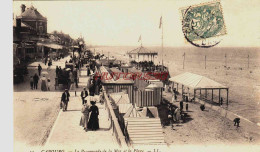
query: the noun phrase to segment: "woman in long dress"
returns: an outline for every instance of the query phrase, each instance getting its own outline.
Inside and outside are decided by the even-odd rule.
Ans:
[[[91,75],[90,74],[90,69],[91,68],[87,67],[87,76]]]
[[[98,108],[95,104],[97,103],[93,101],[91,101],[92,106],[90,107],[89,112],[91,112],[90,118],[88,123],[87,125],[88,129],[95,130],[99,129],[99,122],[98,118],[99,112]]]
[[[80,122],[80,126],[84,127],[84,130],[87,131],[87,127],[89,116],[89,107],[86,102],[85,105],[84,103],[81,110],[82,114]]]
[[[95,84],[94,86],[93,80],[92,80],[89,87],[90,96],[94,96],[95,90]]]
[[[47,91],[47,80],[44,74],[43,77],[41,79],[41,90],[43,91]]]

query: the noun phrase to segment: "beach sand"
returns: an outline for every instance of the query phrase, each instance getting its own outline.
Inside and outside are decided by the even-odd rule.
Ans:
[[[249,125],[240,122],[240,127],[234,126],[234,122],[228,119],[221,116],[218,112],[206,107],[207,108],[203,111],[200,110],[200,103],[189,103],[189,111],[184,110],[188,115],[185,122],[183,124],[182,122],[178,124],[176,123],[173,124],[173,130],[170,124],[166,125],[163,129],[166,143],[170,145],[188,145],[186,144],[193,145],[213,145],[217,144],[224,145],[222,144],[229,145],[237,144],[241,145],[245,144],[256,145],[260,143],[260,127]],[[163,106],[159,106],[158,109],[161,116],[160,116],[163,121],[167,121],[167,114],[165,117],[165,111]],[[170,93],[164,93],[164,98],[170,101],[171,97]],[[175,105],[179,106],[179,102],[174,102]]]

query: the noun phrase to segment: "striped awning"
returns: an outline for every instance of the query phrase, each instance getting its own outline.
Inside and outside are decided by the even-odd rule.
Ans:
[[[60,45],[53,43],[44,43],[38,42],[37,45],[39,46],[43,46],[48,47],[54,49],[60,49],[64,48]]]
[[[221,89],[229,88],[213,80],[203,76],[187,72],[184,73],[173,77],[172,76],[169,80],[173,82],[178,83],[190,88],[197,89],[214,89],[212,88]]]

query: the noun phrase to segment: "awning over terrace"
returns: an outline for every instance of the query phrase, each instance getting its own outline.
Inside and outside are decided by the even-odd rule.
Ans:
[[[184,73],[173,77],[172,76],[169,80],[176,83],[181,84],[190,88],[197,89],[207,89],[205,88],[212,89],[227,89],[229,88],[213,80],[203,76],[187,72]]]
[[[196,91],[199,90],[200,92],[200,99],[201,97],[201,90],[204,90],[205,92],[205,100],[207,100],[207,95],[208,95],[207,91],[210,90],[212,90],[212,99],[211,99],[213,102],[214,95],[213,91],[217,89],[218,91],[219,89],[219,103],[221,103],[221,93],[220,93],[223,89],[227,91],[227,93],[226,100],[228,105],[228,95],[229,89],[228,87],[217,82],[204,76],[199,75],[188,72],[186,72],[184,73],[170,78],[169,81],[171,81],[173,85],[172,87],[175,88],[174,85],[176,82],[177,86],[177,92],[178,90],[178,86],[179,84],[182,85],[182,95],[183,93],[184,87],[187,87],[188,89],[193,89],[194,91],[194,100],[196,96]],[[189,95],[189,91],[188,92]]]

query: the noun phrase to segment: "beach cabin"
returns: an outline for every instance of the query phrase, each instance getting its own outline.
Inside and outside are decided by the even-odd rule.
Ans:
[[[135,106],[139,107],[154,106],[158,105],[162,102],[162,98],[163,84],[160,80],[157,79],[152,76],[148,76],[150,77],[149,79],[145,78],[145,73],[140,71],[135,68],[130,68],[128,69],[129,73],[134,73],[139,74],[134,80],[134,100]]]
[[[105,89],[108,94],[112,93],[123,92],[127,94],[128,94],[129,98],[131,103],[133,103],[133,88],[134,84],[133,80],[130,80],[130,78],[124,78],[123,79],[124,75],[119,75],[119,73],[122,73],[119,69],[115,68],[110,68],[103,66],[102,65],[99,69],[99,73],[95,73],[101,76],[101,82]]]
[[[132,65],[126,63],[124,64],[123,64],[120,66],[120,70],[125,73],[128,73],[129,72],[128,69],[134,67]]]

